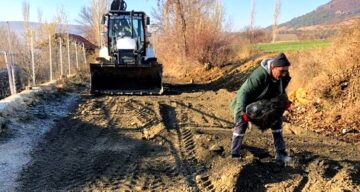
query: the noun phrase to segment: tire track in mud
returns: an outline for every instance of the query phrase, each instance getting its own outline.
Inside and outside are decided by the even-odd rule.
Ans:
[[[71,191],[95,191],[100,189],[103,190],[111,190],[112,188],[116,188],[118,183],[117,181],[121,179],[119,176],[121,172],[125,171],[125,173],[128,168],[127,165],[105,163],[106,168],[98,165],[102,163],[101,162],[97,162],[86,168],[87,174],[86,173],[83,175],[87,175],[85,182],[79,182],[79,180],[74,180],[76,181],[73,185],[68,186],[66,190]],[[127,156],[125,161],[129,161],[130,157],[131,156]],[[116,156],[113,158],[120,158],[122,157]],[[109,158],[105,156],[104,156],[104,158]],[[82,185],[81,184],[81,183],[86,183]],[[108,176],[103,176],[103,175],[107,175]]]
[[[42,140],[33,153],[31,164],[22,171],[20,191],[52,191],[56,190],[77,191],[175,191],[181,189],[188,190],[189,186],[177,165],[177,161],[173,154],[179,152],[174,148],[173,152],[163,144],[159,144],[153,141],[144,141],[142,137],[144,130],[152,131],[154,125],[158,125],[162,121],[159,102],[145,101],[134,99],[126,99],[115,97],[102,97],[85,100],[72,115],[61,120]],[[134,115],[141,120],[140,124],[131,126],[131,122],[126,121],[132,119]]]
[[[161,176],[155,174],[159,172],[157,162],[149,163],[145,163],[137,162],[138,165],[134,166],[128,170],[124,171],[132,174],[125,176],[123,173],[122,177],[115,182],[110,182],[104,179],[100,179],[99,183],[102,185],[95,185],[89,189],[94,190],[103,188],[106,189],[115,190],[119,189],[131,191],[142,191],[146,190],[155,191],[166,189],[166,185],[163,181]],[[111,111],[111,115],[109,119],[109,127],[115,128],[120,128],[120,131],[124,131],[119,125],[122,116],[126,114],[135,115],[135,117],[141,120],[142,127],[136,127],[132,128],[126,127],[124,132],[131,131],[141,132],[155,123],[154,116],[156,116],[156,112],[148,107],[135,100],[131,99],[125,101],[115,102],[113,98],[111,102],[107,102],[112,105]],[[146,172],[146,170],[158,170],[153,173],[147,174],[140,174]],[[114,174],[112,177],[116,177]],[[107,104],[103,104],[106,106]]]
[[[214,186],[211,181],[208,175],[206,175],[207,170],[205,166],[200,164],[196,156],[195,147],[195,143],[193,139],[192,131],[189,129],[185,128],[183,132],[180,133],[182,133],[182,137],[183,149],[185,149],[183,152],[186,159],[186,160],[191,167],[190,168],[195,175],[196,182],[203,188],[207,191],[215,191]]]
[[[171,130],[175,130],[178,144],[178,149],[175,149],[174,146],[168,146],[172,148],[171,153],[177,157],[177,164],[178,168],[182,170],[182,174],[186,179],[189,185],[193,190],[198,191],[215,191],[214,186],[211,181],[208,175],[206,175],[207,170],[205,166],[200,163],[199,162],[196,156],[195,147],[195,143],[193,139],[193,135],[191,130],[186,128],[180,128],[177,121],[176,113],[176,109],[170,105],[164,104],[160,104],[160,113],[162,114],[164,122],[166,129]],[[172,143],[167,140],[168,145]]]

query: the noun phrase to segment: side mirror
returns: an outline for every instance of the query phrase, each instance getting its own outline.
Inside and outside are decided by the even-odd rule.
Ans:
[[[150,17],[146,17],[146,25],[150,25]]]
[[[104,25],[106,21],[106,16],[104,14],[102,17],[101,24]]]

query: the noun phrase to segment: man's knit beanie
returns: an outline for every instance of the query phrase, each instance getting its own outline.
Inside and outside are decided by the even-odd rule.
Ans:
[[[290,62],[289,61],[285,55],[284,53],[280,53],[275,59],[274,57],[273,63],[272,61],[274,67],[281,67],[290,66]]]

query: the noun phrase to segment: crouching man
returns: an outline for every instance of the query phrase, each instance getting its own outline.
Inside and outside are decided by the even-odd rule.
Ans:
[[[245,133],[249,123],[249,117],[246,113],[246,107],[250,104],[262,100],[269,100],[286,94],[285,90],[290,81],[289,69],[290,63],[284,53],[280,53],[275,59],[266,59],[261,62],[261,66],[254,70],[247,80],[243,84],[239,90],[231,105],[232,110],[234,114],[235,124],[233,131],[231,150],[232,156],[234,158],[240,157],[240,150]],[[287,154],[285,144],[282,133],[282,113],[279,118],[271,124],[271,127],[276,151],[275,160],[286,162],[292,160]],[[289,107],[288,102],[285,106]]]

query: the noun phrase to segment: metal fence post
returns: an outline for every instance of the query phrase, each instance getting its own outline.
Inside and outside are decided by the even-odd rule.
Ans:
[[[50,81],[53,81],[53,76],[52,61],[52,49],[51,45],[52,47],[51,43],[52,37],[51,39],[51,34],[49,34],[49,66],[50,70],[49,68]]]
[[[64,73],[63,69],[63,65],[62,50],[62,38],[60,35],[59,42],[59,51],[60,65],[60,71],[61,69],[60,75],[60,79],[62,79],[64,74],[63,71]]]
[[[68,63],[68,74],[70,77],[71,73],[71,67],[70,52],[70,37],[68,33],[67,38],[67,49]]]
[[[31,31],[31,50],[32,66],[32,74],[33,86],[37,85],[36,84],[35,73],[35,67],[34,52],[34,42],[32,41],[34,41],[33,37],[34,39],[33,35],[33,31]]]
[[[12,81],[13,91],[15,95],[17,92],[16,84],[15,75],[15,66],[12,62],[10,65],[12,74],[11,78],[12,76]]]
[[[77,44],[75,41],[75,54],[76,62],[77,70],[79,70],[79,63],[77,49]]]
[[[83,53],[84,61],[85,67],[87,63],[86,54],[84,43],[83,44]]]

